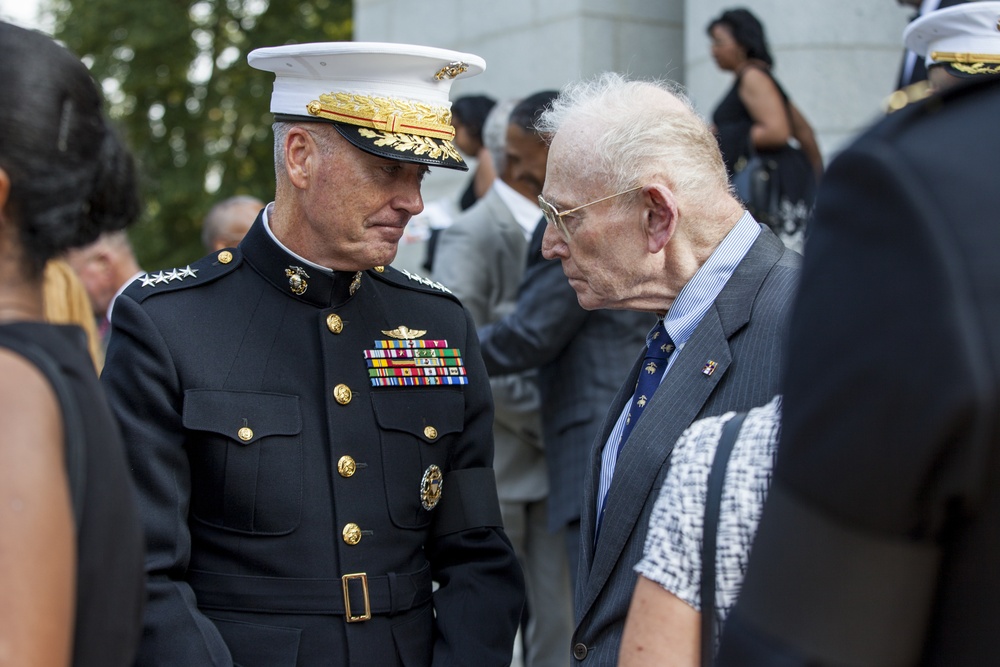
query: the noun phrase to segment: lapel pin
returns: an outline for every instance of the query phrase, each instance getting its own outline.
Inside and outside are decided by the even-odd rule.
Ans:
[[[711,376],[715,371],[718,365],[717,361],[708,360],[702,370],[702,373],[707,376]]]

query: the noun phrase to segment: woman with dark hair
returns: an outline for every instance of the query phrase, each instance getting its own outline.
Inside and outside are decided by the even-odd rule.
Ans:
[[[4,431],[0,441],[0,652],[6,665],[131,666],[140,634],[143,596],[143,541],[118,430],[106,405],[80,328],[43,322],[42,279],[45,262],[70,247],[85,244],[105,230],[120,229],[135,219],[139,210],[133,161],[103,116],[100,92],[84,66],[76,57],[44,35],[0,22],[0,87],[6,98],[0,109],[0,421]]]
[[[475,169],[460,197],[458,204],[461,211],[467,210],[490,189],[496,177],[496,171],[490,154],[482,141],[482,130],[487,116],[496,102],[493,98],[483,95],[468,95],[456,99],[451,105],[452,125],[455,130],[454,143],[464,154],[477,160]],[[441,231],[449,222],[441,227],[432,227],[427,242],[425,258],[422,266],[428,273],[433,272],[436,247]]]
[[[477,159],[477,166],[472,178],[462,196],[459,203],[461,210],[466,210],[488,191],[496,177],[496,172],[490,155],[483,143],[482,130],[487,116],[495,104],[495,99],[484,95],[471,95],[458,98],[452,105],[452,124],[455,129],[455,143],[462,152]]]
[[[773,59],[768,46],[762,24],[749,10],[739,8],[725,11],[708,25],[712,56],[719,68],[735,75],[734,85],[713,112],[713,120],[727,169],[732,177],[741,172],[754,154],[775,160],[783,193],[780,212],[750,209],[760,222],[765,222],[791,247],[801,250],[805,223],[811,209],[816,183],[823,170],[822,158],[811,127],[772,75]],[[788,145],[793,139],[802,152]]]

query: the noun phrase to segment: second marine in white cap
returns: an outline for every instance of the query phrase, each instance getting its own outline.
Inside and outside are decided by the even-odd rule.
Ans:
[[[957,83],[959,79],[1000,74],[1000,2],[990,1],[965,3],[933,11],[912,22],[903,33],[906,47],[925,59],[930,85],[937,90]]]

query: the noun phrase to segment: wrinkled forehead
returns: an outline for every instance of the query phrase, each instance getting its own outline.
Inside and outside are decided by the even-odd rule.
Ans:
[[[583,125],[567,123],[552,139],[549,149],[545,184],[543,190],[547,200],[549,194],[556,198],[570,196],[581,190],[593,190],[609,180],[610,175],[603,173],[602,168],[603,161],[599,160],[594,143],[596,135]]]

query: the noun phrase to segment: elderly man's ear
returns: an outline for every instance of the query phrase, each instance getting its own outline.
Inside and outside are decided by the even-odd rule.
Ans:
[[[640,195],[644,206],[643,215],[643,223],[646,234],[648,250],[652,254],[657,253],[665,247],[675,233],[678,214],[678,207],[676,198],[670,189],[660,184],[652,184],[644,187]]]

